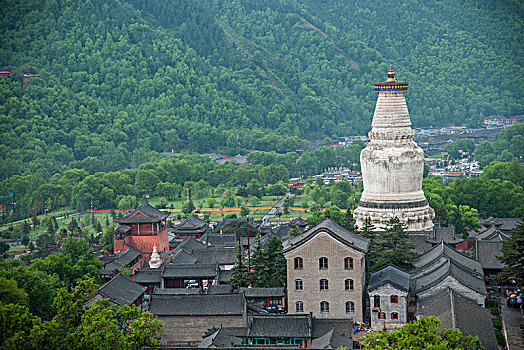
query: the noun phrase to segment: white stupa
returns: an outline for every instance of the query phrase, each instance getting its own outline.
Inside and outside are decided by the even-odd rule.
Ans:
[[[378,97],[372,123],[372,129],[369,134],[370,141],[366,148],[361,152],[361,166],[364,190],[358,206],[354,213],[354,218],[358,227],[362,227],[366,217],[370,218],[377,230],[382,230],[392,217],[397,217],[405,223],[409,232],[426,232],[432,230],[434,213],[423,193],[422,188],[424,161],[424,152],[413,140],[414,132],[411,128],[411,123],[404,95],[407,90],[408,82],[396,82],[395,75],[390,65],[387,82],[375,84],[375,91]]]
[[[160,267],[162,265],[162,261],[157,251],[156,244],[154,244],[153,249],[149,262],[149,268],[155,269]]]

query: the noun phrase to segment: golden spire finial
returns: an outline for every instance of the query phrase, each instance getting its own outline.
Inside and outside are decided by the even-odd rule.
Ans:
[[[390,65],[390,68],[388,73],[386,74],[388,74],[388,78],[386,82],[388,83],[389,82],[396,82],[395,78],[395,74],[392,68],[392,65]]]

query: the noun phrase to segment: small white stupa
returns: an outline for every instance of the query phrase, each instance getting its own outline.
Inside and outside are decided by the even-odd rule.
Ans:
[[[149,268],[154,269],[158,268],[162,265],[162,261],[157,251],[156,244],[154,244],[153,249],[153,251],[150,258],[149,264]]]

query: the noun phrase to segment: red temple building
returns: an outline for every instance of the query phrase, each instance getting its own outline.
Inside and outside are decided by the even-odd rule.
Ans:
[[[114,253],[122,252],[131,248],[141,253],[145,258],[149,258],[153,250],[154,245],[156,245],[158,252],[169,251],[168,235],[166,223],[166,218],[170,215],[153,207],[146,202],[133,211],[114,221],[120,225],[113,231],[114,235]]]

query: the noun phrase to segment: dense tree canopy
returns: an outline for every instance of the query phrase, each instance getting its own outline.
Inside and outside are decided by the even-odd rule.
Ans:
[[[160,1],[130,0],[126,2],[15,0],[0,3],[0,69],[11,71],[11,78],[0,77],[0,178],[38,173],[45,177],[73,168],[84,169],[90,174],[133,167],[155,158],[161,153],[187,149],[196,152],[222,151],[231,154],[252,150],[285,153],[306,149],[306,139],[362,134],[368,130],[375,98],[371,86],[385,71],[390,62],[411,85],[408,101],[414,122],[419,125],[461,123],[492,113],[514,114],[522,112],[522,47],[519,43],[522,26],[522,4],[509,1],[478,4],[472,1],[435,2],[424,0],[413,1],[407,6],[401,2],[292,0],[280,1]],[[147,190],[152,179],[146,171],[136,184]],[[24,78],[24,74],[40,74],[40,78]],[[503,153],[504,160],[513,156]]]
[[[406,324],[391,331],[378,331],[364,337],[364,345],[366,349],[379,350],[391,349],[398,350],[402,349],[423,350],[427,349],[436,350],[478,350],[483,349],[478,337],[464,336],[460,330],[456,329],[440,329],[442,322],[433,316],[428,317],[421,317],[421,319]]]

